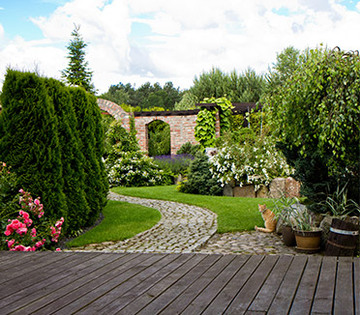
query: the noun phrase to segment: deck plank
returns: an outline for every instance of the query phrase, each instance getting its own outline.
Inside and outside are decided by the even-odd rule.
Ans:
[[[228,283],[213,301],[209,301],[209,305],[204,312],[204,314],[219,314],[223,313],[234,298],[241,289],[246,282],[250,276],[261,262],[264,257],[258,255],[254,256],[241,256],[246,258],[245,263],[239,266],[239,270],[236,274]]]
[[[266,256],[262,262],[258,266],[258,267],[250,277],[249,279],[231,303],[226,311],[227,314],[241,314],[245,313],[261,288],[263,284],[266,280],[271,271],[274,267],[279,258],[278,256]]]
[[[194,257],[191,262],[193,266],[191,270],[157,297],[155,299],[152,303],[147,305],[142,311],[146,310],[149,314],[153,314],[157,313],[168,304],[177,297],[193,282],[197,279],[211,266],[221,257],[218,255],[201,255],[198,257]],[[111,309],[111,313],[114,311],[118,311],[123,308],[120,304],[126,305],[127,293],[119,299],[115,301],[114,305]],[[134,292],[129,291],[130,295],[134,295],[134,294],[138,296],[148,290],[151,286],[147,285],[146,289],[142,284],[134,288]]]
[[[233,255],[176,254],[104,253],[95,252],[59,253],[48,252],[32,253],[16,253],[0,252],[0,277],[2,284],[0,288],[0,314],[47,314],[51,313],[66,314],[77,312],[81,314],[134,314],[249,314],[360,314],[360,258],[344,257],[301,256]],[[20,278],[16,278],[18,273],[22,274]],[[28,273],[22,272],[22,266]],[[13,263],[15,268],[9,268]]]
[[[180,279],[194,267],[193,261],[195,258],[195,265],[204,258],[202,255],[194,255],[191,260],[187,261],[176,269],[167,277],[163,279],[157,283],[152,287],[141,295],[140,296],[118,312],[118,314],[134,314],[140,311],[146,306],[153,301],[171,286],[175,283]]]
[[[287,314],[290,308],[304,269],[306,265],[307,260],[307,256],[295,256],[289,268],[273,301],[267,314],[275,315],[282,314]]]
[[[72,291],[75,287],[80,287],[90,281],[90,279],[97,279],[110,269],[114,269],[120,265],[125,264],[132,260],[136,259],[136,256],[124,255],[103,255],[99,256],[99,260],[87,260],[73,268],[74,272],[73,274],[67,274],[66,277],[47,285],[45,282],[37,291],[28,292],[28,295],[21,300],[21,304],[17,303],[13,305],[18,313],[31,313],[53,302]],[[110,259],[110,263],[106,262]]]
[[[92,255],[87,255],[83,257],[71,253],[68,255],[63,255],[59,256],[57,261],[42,268],[41,272],[37,271],[29,277],[25,277],[22,281],[8,281],[3,283],[2,287],[6,287],[6,290],[0,290],[0,308],[4,306],[4,301],[13,302],[23,297],[24,290],[26,293],[31,286],[31,290],[42,287],[41,285],[42,281],[46,286],[52,283],[52,281],[56,281],[64,275],[63,269],[67,267],[69,271],[66,272],[69,273],[73,265],[81,262],[85,257],[89,259],[100,254],[92,253]],[[56,280],[52,280],[53,277]],[[3,298],[7,297],[7,299]]]
[[[353,307],[354,303],[353,296],[354,292],[353,291],[353,271],[352,266],[353,268],[352,259],[349,257],[339,257],[338,262],[335,293],[334,298],[334,306],[333,310],[335,314],[354,314],[354,310]]]
[[[168,255],[151,266],[124,283],[116,287],[101,297],[81,309],[77,314],[105,313],[107,314],[116,312],[130,303],[150,288],[159,281],[170,274],[176,267],[180,265],[189,258],[184,256],[180,259],[181,255]]]
[[[354,262],[354,274],[353,276],[354,286],[354,309],[355,307],[354,312],[356,314],[360,314],[360,260],[358,259],[357,258]]]
[[[289,255],[280,256],[280,257],[276,264],[274,268],[265,282],[246,313],[246,314],[250,314],[250,312],[266,312],[268,311],[275,296],[289,267],[294,257]]]
[[[206,309],[210,301],[212,301],[223,289],[227,284],[235,275],[247,259],[242,256],[238,256],[233,260],[217,275],[215,275],[214,280],[193,300],[184,311],[184,313],[189,314],[199,314]],[[147,313],[145,312],[142,314],[144,315]]]
[[[204,274],[190,285],[185,291],[162,310],[161,314],[172,314],[170,315],[181,313],[209,284],[213,280],[214,276],[221,272],[235,257],[230,255],[220,256],[220,259],[215,262]]]
[[[332,311],[334,292],[336,281],[337,261],[337,257],[327,257],[323,258],[321,268],[316,291],[314,297],[312,309],[312,314],[331,314]]]
[[[95,299],[101,296],[115,286],[127,280],[156,262],[166,256],[166,254],[152,255],[143,255],[139,254],[136,257],[125,262],[112,267],[111,269],[107,268],[98,273],[97,277],[93,279],[92,277],[86,276],[85,280],[80,286],[72,284],[72,283],[61,289],[61,295],[59,296],[50,303],[40,309],[40,314],[48,314],[53,313],[55,309],[57,314],[71,314],[79,309],[82,305],[85,296]]]
[[[297,315],[309,314],[311,310],[313,298],[315,293],[321,265],[322,257],[316,256],[309,256],[306,267],[303,274],[294,299],[293,304],[290,310],[291,315]]]

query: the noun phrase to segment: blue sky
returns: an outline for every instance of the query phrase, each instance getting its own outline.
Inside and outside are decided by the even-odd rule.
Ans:
[[[319,46],[321,43],[330,47],[338,46],[346,50],[360,50],[360,0],[226,0],[68,0],[0,0],[0,88],[7,67],[28,70],[35,70],[46,76],[60,78],[60,72],[67,66],[66,49],[74,24],[81,25],[80,32],[87,43],[87,60],[94,73],[93,80],[100,92],[106,91],[110,85],[121,82],[139,85],[147,81],[163,83],[170,81],[182,88],[188,88],[192,84],[194,77],[216,66],[227,73],[233,70],[241,72],[250,67],[260,73],[265,73],[275,60],[277,54],[290,45],[300,49]]]

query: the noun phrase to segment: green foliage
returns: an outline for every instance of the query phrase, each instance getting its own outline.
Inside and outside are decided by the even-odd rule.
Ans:
[[[100,97],[114,102],[118,104],[127,104],[136,109],[133,110],[129,109],[127,110],[122,106],[126,111],[140,111],[146,109],[157,107],[163,108],[166,110],[173,110],[176,103],[180,101],[182,97],[182,93],[179,88],[175,88],[172,82],[166,82],[162,88],[158,82],[152,85],[148,82],[136,89],[129,83],[125,85],[121,83],[117,85],[112,85],[107,92],[101,95]]]
[[[93,84],[91,83],[92,77],[92,72],[88,68],[88,63],[85,59],[85,49],[87,45],[83,40],[79,32],[80,26],[75,26],[75,27],[71,34],[73,38],[67,47],[69,54],[67,57],[69,60],[69,64],[67,68],[62,71],[62,76],[69,85],[83,87],[87,92],[95,93],[95,89]]]
[[[102,222],[94,228],[82,235],[66,244],[69,247],[74,247],[83,246],[89,244],[99,243],[111,241],[121,241],[132,237],[153,227],[161,218],[161,214],[157,210],[139,205],[122,202],[119,201],[109,200],[103,212],[104,218]]]
[[[275,90],[266,97],[269,121],[276,136],[280,139],[281,145],[290,162],[301,169],[296,170],[299,176],[306,171],[307,165],[312,165],[305,179],[313,177],[313,181],[303,181],[303,193],[315,201],[321,200],[326,193],[325,187],[330,186],[330,193],[335,190],[338,179],[351,182],[350,187],[359,182],[359,171],[360,167],[359,152],[360,133],[359,129],[360,119],[360,82],[359,78],[360,58],[358,54],[350,52],[345,53],[338,49],[330,50],[323,48],[304,51],[298,59],[297,69],[286,80],[282,87]],[[359,189],[354,189],[349,192],[351,198],[357,200],[359,196]]]
[[[217,108],[204,108],[199,111],[196,119],[196,123],[194,134],[196,140],[204,147],[212,147],[216,138],[216,116]]]
[[[46,79],[45,82],[50,99],[54,107],[55,113],[58,119],[58,124],[57,126],[62,164],[63,192],[67,198],[67,204],[68,208],[66,225],[70,231],[76,231],[86,225],[86,219],[89,216],[90,210],[86,197],[84,189],[85,185],[85,174],[82,166],[82,162],[84,158],[80,149],[78,140],[79,138],[79,131],[76,129],[77,121],[70,94],[67,88],[57,80],[51,79]]]
[[[151,122],[148,126],[148,138],[149,136],[148,145],[148,152],[149,156],[169,155],[171,151],[170,142],[170,127],[168,123],[158,120]]]
[[[192,155],[186,154],[181,154],[179,155],[165,155],[154,157],[154,161],[161,169],[173,174],[176,176],[180,174],[182,175],[186,175],[191,162],[192,161],[194,157]]]
[[[162,170],[154,163],[152,158],[146,156],[140,152],[124,152],[120,150],[115,150],[114,154],[118,158],[109,160],[109,158],[105,161],[108,173],[110,186],[123,186],[127,187],[134,186],[143,186],[166,185],[172,184],[173,178],[173,174]]]
[[[199,100],[209,97],[219,98],[227,96],[232,102],[258,102],[260,99],[266,86],[266,82],[262,76],[258,76],[253,69],[248,69],[243,73],[239,74],[234,70],[229,74],[223,73],[219,68],[213,68],[208,72],[203,72],[198,79],[196,76],[190,89],[192,96]]]
[[[219,98],[206,98],[201,102],[204,103],[215,103],[219,109],[220,121],[220,126],[221,134],[222,134],[227,131],[230,130],[231,124],[232,109],[233,107],[232,103],[225,97],[221,97]]]
[[[106,200],[108,188],[105,171],[102,160],[103,148],[102,150],[103,139],[100,110],[96,104],[96,100],[94,96],[89,97],[87,93],[81,88],[71,88],[70,91],[71,97],[77,120],[77,127],[79,138],[79,148],[83,155],[82,166],[86,175],[84,189],[86,196],[87,202],[90,207],[90,213],[86,223],[87,225],[91,225],[97,219],[100,212],[106,203]]]
[[[67,217],[67,206],[63,189],[64,181],[62,172],[61,149],[59,142],[58,122],[53,105],[48,96],[44,80],[32,73],[15,71],[9,69],[6,75],[1,96],[3,109],[0,116],[0,123],[2,131],[0,139],[0,160],[10,164],[17,175],[16,189],[22,188],[37,196],[41,196],[49,218]]]
[[[114,120],[110,125],[106,133],[105,142],[105,146],[106,148],[105,153],[105,157],[111,159],[116,159],[116,155],[112,154],[116,151],[133,152],[140,150],[137,140],[135,136],[125,130],[124,126],[123,128],[121,122],[122,121]]]
[[[0,222],[6,222],[10,215],[18,211],[18,207],[16,205],[16,201],[18,193],[17,180],[16,174],[11,171],[11,167],[0,161]]]
[[[202,152],[203,150],[199,144],[192,144],[191,142],[187,142],[183,144],[177,152],[178,155],[183,154],[188,154],[194,156],[200,151]]]
[[[222,185],[229,183],[235,180],[236,184],[242,186],[248,184],[254,184],[258,188],[260,184],[269,185],[272,179],[279,177],[287,177],[293,172],[287,164],[283,155],[276,149],[274,140],[269,137],[260,138],[254,137],[254,131],[247,134],[243,133],[236,133],[233,135],[227,135],[219,149],[218,153],[210,158],[210,166],[213,177],[217,178]]]
[[[220,185],[215,178],[214,179],[210,170],[210,165],[208,157],[204,154],[199,153],[191,163],[188,176],[188,180],[181,183],[178,188],[180,192],[189,193],[207,195],[222,195],[222,189]]]
[[[193,95],[190,91],[186,91],[179,102],[175,104],[174,109],[174,110],[179,111],[184,110],[188,110],[195,109],[195,106],[198,101],[199,101],[196,96]]]

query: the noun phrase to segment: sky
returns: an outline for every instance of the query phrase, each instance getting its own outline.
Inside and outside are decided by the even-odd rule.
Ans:
[[[74,25],[80,25],[80,33],[87,44],[86,51],[86,59],[93,74],[93,82],[99,94],[106,92],[111,85],[131,83],[135,88],[146,82],[163,84],[170,81],[182,90],[190,87],[195,77],[216,67],[227,73],[236,70],[239,74],[250,68],[261,74],[266,73],[276,60],[276,56],[287,47],[292,46],[298,49],[315,48],[322,44],[330,48],[337,46],[344,50],[360,50],[360,0],[161,0],[0,0],[0,88],[2,86],[7,68],[28,71],[34,71],[46,77],[61,78],[61,71],[68,66],[68,52],[66,47],[69,43]]]

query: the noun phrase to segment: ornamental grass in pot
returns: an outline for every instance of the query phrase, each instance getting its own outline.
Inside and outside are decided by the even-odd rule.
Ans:
[[[296,210],[293,208],[294,204],[298,203],[298,199],[294,197],[292,198],[288,198],[283,194],[279,199],[275,200],[274,205],[274,211],[279,224],[281,224],[279,233],[281,233],[283,242],[287,246],[295,246],[296,244],[295,235],[293,229],[293,217]]]
[[[298,211],[295,217],[296,224],[294,228],[294,232],[296,241],[296,250],[300,252],[309,253],[314,253],[320,251],[321,237],[322,230],[314,226],[311,215],[308,210],[306,210],[302,212]]]
[[[330,256],[354,256],[357,244],[359,241],[359,216],[360,208],[359,204],[352,200],[347,198],[347,192],[346,185],[340,189],[339,184],[336,192],[332,195],[327,197],[325,201],[326,205],[331,212],[332,216],[332,220],[327,237],[325,255]],[[352,217],[349,215],[355,215]]]

